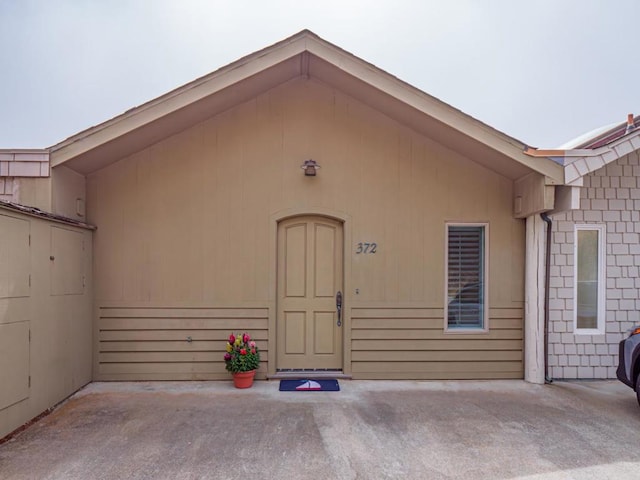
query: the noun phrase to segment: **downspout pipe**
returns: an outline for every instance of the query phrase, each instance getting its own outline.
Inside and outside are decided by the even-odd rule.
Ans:
[[[548,371],[548,356],[549,344],[548,340],[549,320],[550,277],[551,255],[552,229],[552,219],[544,212],[540,214],[541,218],[546,224],[546,241],[545,264],[545,287],[544,310],[544,369],[545,383],[552,383],[553,380],[550,377]]]

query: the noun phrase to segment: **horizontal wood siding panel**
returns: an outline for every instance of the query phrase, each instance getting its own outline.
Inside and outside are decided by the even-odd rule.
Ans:
[[[356,340],[352,341],[352,352],[363,351],[413,351],[456,350],[522,350],[523,343],[522,340],[501,340],[471,339],[456,338],[453,335],[452,338],[443,340]]]
[[[484,333],[471,334],[453,333],[445,333],[442,327],[439,329],[375,329],[371,330],[359,329],[354,329],[352,333],[352,339],[356,340],[365,339],[399,340],[408,339],[412,340],[429,339],[436,339],[447,340],[453,337],[457,339],[475,339],[479,337],[487,340],[506,339],[522,339],[522,329],[492,329],[488,332]]]
[[[159,351],[146,351],[124,352],[120,351],[116,352],[101,352],[99,358],[102,365],[110,363],[195,363],[210,362],[219,363],[224,366],[220,361],[224,355],[224,351],[173,351],[161,350]],[[268,361],[268,351],[261,352],[261,360]]]
[[[360,362],[354,365],[353,369],[353,373],[364,372],[374,373],[383,371],[388,372],[456,372],[460,373],[481,372],[490,372],[495,371],[520,373],[522,369],[522,362],[453,362]]]
[[[137,341],[133,342],[129,341],[110,341],[101,343],[101,353],[112,352],[128,352],[132,351],[132,346],[135,346],[135,351],[142,352],[173,352],[177,351],[200,352],[213,352],[216,354],[224,355],[226,345],[226,341],[205,341],[193,340],[192,342],[180,341],[163,341],[154,340],[152,341]],[[268,346],[266,341],[255,340],[259,343],[260,353],[268,351]]]
[[[491,308],[487,332],[467,333],[444,332],[444,309],[402,307],[352,308],[351,323],[352,327],[351,336],[352,374],[354,379],[494,379],[523,377],[523,310],[519,308]]]
[[[512,319],[516,318],[518,319],[522,319],[524,310],[521,308],[513,309],[515,308],[504,308],[500,309],[498,308],[494,308],[489,310],[489,316],[492,321],[496,321],[498,319]]]
[[[264,319],[222,318],[215,318],[211,319],[203,318],[192,318],[182,317],[170,318],[148,317],[130,317],[126,318],[102,318],[100,322],[100,330],[158,330],[181,329],[193,329],[197,330],[204,329],[225,329],[230,332],[242,329],[253,331],[262,328],[264,323]]]
[[[462,372],[430,372],[425,371],[421,372],[389,372],[379,373],[361,372],[352,374],[353,379],[364,380],[474,380],[497,379],[522,379],[523,373],[507,372],[495,372],[497,371],[485,372],[481,371],[477,372],[472,372],[468,371]]]
[[[443,330],[444,322],[443,316],[436,318],[404,318],[392,317],[378,318],[372,317],[352,318],[352,329],[417,329],[430,328]],[[517,316],[511,316],[500,318],[490,318],[490,329],[522,329],[522,318]]]
[[[377,361],[392,362],[410,361],[415,362],[462,361],[522,361],[522,350],[434,350],[432,351],[360,351],[352,353],[352,360],[359,362],[373,362]]]
[[[231,330],[187,330],[176,329],[172,330],[103,330],[99,332],[100,341],[105,342],[110,341],[114,342],[121,341],[186,341],[186,337],[191,337],[193,341],[226,341],[230,334]],[[250,330],[253,339],[259,342],[260,348],[267,340],[267,330]]]
[[[211,362],[204,362],[202,363],[194,363],[187,370],[184,363],[135,363],[131,364],[117,363],[109,363],[100,367],[100,375],[105,380],[111,380],[125,377],[129,380],[138,380],[143,377],[147,380],[229,380],[231,377],[222,364]],[[266,378],[266,365],[261,365],[256,374],[257,378]]]
[[[101,318],[123,318],[127,319],[132,318],[195,318],[218,319],[238,318],[242,319],[253,318],[261,319],[267,316],[268,312],[268,308],[261,308],[257,307],[253,308],[204,308],[196,307],[192,308],[184,307],[164,307],[158,308],[138,306],[136,307],[120,308],[114,307],[101,307]]]
[[[265,378],[269,359],[268,344],[268,307],[250,308],[242,307],[215,308],[161,307],[156,306],[116,307],[99,307],[98,330],[98,380],[202,380],[229,379],[223,360],[227,338],[232,333],[249,332],[260,348],[262,361],[257,378]]]
[[[384,319],[397,318],[407,318],[411,319],[416,318],[426,318],[443,319],[444,315],[444,309],[440,308],[431,308],[399,307],[395,308],[383,307],[375,308],[369,307],[365,308],[361,307],[352,307],[352,318],[380,318]],[[490,308],[489,314],[490,318],[517,318],[521,317],[523,310],[520,308]]]
[[[145,381],[201,381],[230,380],[230,375],[226,371],[222,373],[200,372],[180,373],[178,372],[164,373],[144,372]],[[100,373],[101,381],[139,381],[141,373]],[[255,378],[263,380],[267,378],[266,373],[258,371]]]

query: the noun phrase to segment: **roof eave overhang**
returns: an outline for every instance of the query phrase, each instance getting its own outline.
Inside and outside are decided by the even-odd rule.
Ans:
[[[241,59],[212,73],[187,84],[142,105],[134,108],[101,124],[79,133],[51,147],[52,167],[59,165],[130,132],[143,127],[172,113],[264,71],[273,66],[299,54],[303,51],[305,42],[295,36],[285,41]]]
[[[227,66],[90,129],[84,131],[50,148],[52,167],[67,163],[70,167],[79,169],[78,162],[103,146],[136,132],[141,132],[149,126],[177,114],[224,91],[238,103],[245,100],[236,87],[255,79],[267,79],[261,83],[261,88],[270,88],[296,77],[310,76],[328,84],[348,89],[347,93],[357,97],[360,89],[352,86],[355,81],[377,91],[378,95],[402,104],[405,113],[412,115],[411,126],[420,131],[420,116],[427,125],[438,124],[468,140],[465,154],[489,167],[514,179],[534,171],[545,176],[548,184],[563,183],[563,167],[550,159],[534,157],[525,153],[527,146],[462,112],[305,30],[287,39],[241,59]],[[153,142],[155,137],[149,136],[147,142]],[[336,77],[343,78],[339,85]],[[124,156],[125,149],[118,153]],[[486,158],[481,160],[484,151]]]
[[[546,150],[540,150],[529,148],[525,151],[526,155],[536,158],[544,157],[547,158],[554,158],[561,163],[564,170],[565,182],[568,185],[580,185],[583,177],[625,156],[634,151],[640,150],[640,129],[636,129],[619,138],[603,146],[592,149]]]

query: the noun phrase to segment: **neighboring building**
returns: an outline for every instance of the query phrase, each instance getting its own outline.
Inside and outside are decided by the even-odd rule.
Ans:
[[[470,379],[521,378],[541,384],[544,380],[544,223],[539,214],[563,205],[565,167],[555,161],[526,154],[526,145],[482,123],[308,32],[304,31],[38,153],[37,167],[1,171],[5,198],[97,227],[93,235],[91,288],[92,314],[82,313],[92,325],[92,380],[150,380],[227,379],[222,357],[229,332],[250,331],[264,352],[259,377],[278,378],[302,369],[308,377],[319,373],[363,379]],[[0,411],[14,422],[31,418],[22,400]],[[27,159],[16,152],[1,151],[0,166]],[[17,321],[14,312],[6,311],[0,324]],[[79,272],[71,259],[68,271]]]
[[[536,153],[561,159],[566,168],[565,181],[579,191],[579,208],[551,215],[553,222],[553,241],[551,251],[549,346],[549,372],[552,377],[568,379],[615,378],[619,342],[632,326],[640,324],[640,129],[636,128],[640,117],[630,117],[626,123],[609,127],[583,137],[569,146],[570,150],[544,151]]]

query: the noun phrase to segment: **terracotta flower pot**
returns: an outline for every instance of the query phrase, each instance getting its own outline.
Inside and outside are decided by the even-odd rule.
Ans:
[[[234,386],[239,389],[250,388],[253,384],[255,374],[256,370],[250,370],[252,371],[233,373]]]

